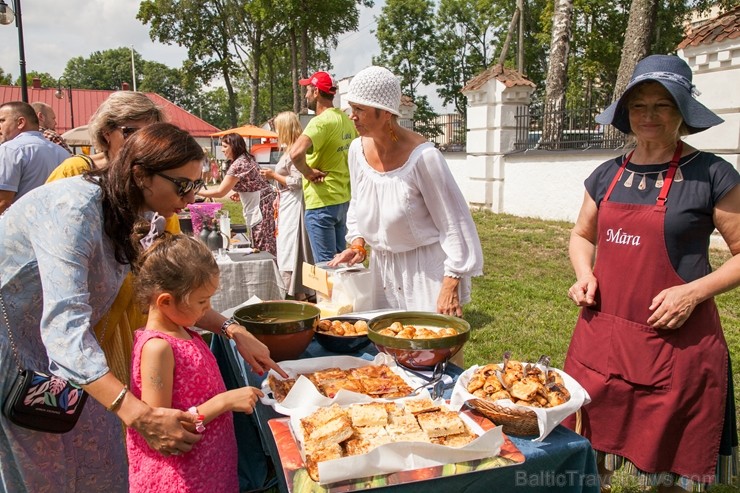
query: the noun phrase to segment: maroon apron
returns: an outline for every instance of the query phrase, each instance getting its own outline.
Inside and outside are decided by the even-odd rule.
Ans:
[[[672,267],[664,239],[665,204],[683,147],[680,142],[655,205],[624,204],[608,202],[611,193],[629,161],[629,155],[612,182],[600,206],[598,214],[598,243],[594,274],[598,281],[597,305],[582,308],[569,348],[564,369],[589,392],[592,402],[582,409],[583,435],[590,439],[595,450],[623,456],[647,473],[672,472],[704,483],[713,483],[723,424],[727,382],[728,353],[715,303],[712,298],[698,305],[681,328],[674,330],[656,330],[647,325],[652,298],[664,289],[684,283]]]

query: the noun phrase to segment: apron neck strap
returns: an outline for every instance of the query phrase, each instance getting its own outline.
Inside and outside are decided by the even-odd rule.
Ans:
[[[656,205],[662,206],[664,205],[671,185],[676,172],[683,148],[683,144],[681,140],[677,141],[676,149],[672,158],[667,175],[660,193],[656,202]],[[604,202],[608,201],[614,188],[619,181],[627,165],[630,161],[634,151],[633,149],[630,153],[625,156],[619,170],[608,188],[603,200]]]

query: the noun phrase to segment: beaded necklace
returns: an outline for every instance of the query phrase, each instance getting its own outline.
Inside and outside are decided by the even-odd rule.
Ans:
[[[645,190],[647,187],[647,182],[646,177],[652,175],[658,175],[658,176],[655,182],[655,188],[661,188],[664,184],[664,171],[639,172],[630,170],[626,170],[631,174],[627,178],[622,185],[627,188],[631,188],[634,182],[635,175],[642,177],[638,185],[638,190]],[[696,151],[695,155],[679,166],[674,177],[674,182],[682,182],[684,179],[681,170],[682,167],[688,164],[700,154]],[[624,158],[629,162],[631,155],[631,153]]]

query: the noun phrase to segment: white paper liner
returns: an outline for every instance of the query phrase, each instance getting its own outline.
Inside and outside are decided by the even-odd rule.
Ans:
[[[383,474],[493,457],[497,456],[504,441],[502,429],[498,426],[486,432],[470,418],[461,412],[461,418],[472,432],[479,435],[477,439],[463,447],[457,448],[423,442],[395,442],[379,446],[365,454],[345,457],[329,461],[319,462],[318,467],[320,484],[324,485],[341,481]],[[291,429],[301,449],[301,454],[305,461],[302,430],[300,419],[313,413],[316,409],[304,409],[294,412],[290,419]]]
[[[267,377],[263,380],[261,388],[264,394],[260,401],[264,404],[273,407],[276,412],[286,415],[291,416],[297,412],[303,412],[308,408],[328,407],[335,403],[343,406],[355,403],[371,402],[385,399],[373,398],[367,395],[349,391],[344,389],[339,390],[333,398],[325,397],[306,377],[300,376],[284,400],[279,403],[272,397]],[[386,365],[403,378],[413,390],[427,382],[410,374],[396,364],[392,357],[384,353],[378,353],[373,360],[367,360],[351,356],[331,356],[285,361],[280,363],[281,368],[292,378],[300,374],[309,373],[330,368],[339,368],[344,370],[372,365]],[[429,397],[429,392],[425,388],[412,398]],[[275,371],[269,370],[277,379],[281,378]]]
[[[540,435],[532,441],[543,441],[551,431],[566,418],[591,401],[590,397],[585,389],[573,378],[561,370],[550,368],[562,376],[564,384],[571,396],[567,402],[551,408],[540,408],[516,405],[510,399],[495,400],[496,404],[507,407],[534,411],[537,416]],[[467,391],[467,385],[475,372],[480,366],[474,365],[461,374],[456,383],[450,401],[450,407],[454,410],[459,410],[466,401],[480,398]]]

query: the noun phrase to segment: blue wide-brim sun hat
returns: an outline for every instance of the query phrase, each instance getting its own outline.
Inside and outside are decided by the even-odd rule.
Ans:
[[[669,55],[651,55],[640,61],[636,66],[630,81],[621,97],[595,118],[597,122],[603,124],[610,124],[626,134],[631,132],[628,111],[626,106],[627,96],[631,89],[644,82],[652,81],[660,83],[672,96],[681,114],[690,134],[700,132],[725,121],[694,98],[699,94],[692,82],[692,71],[686,62],[677,56]]]

